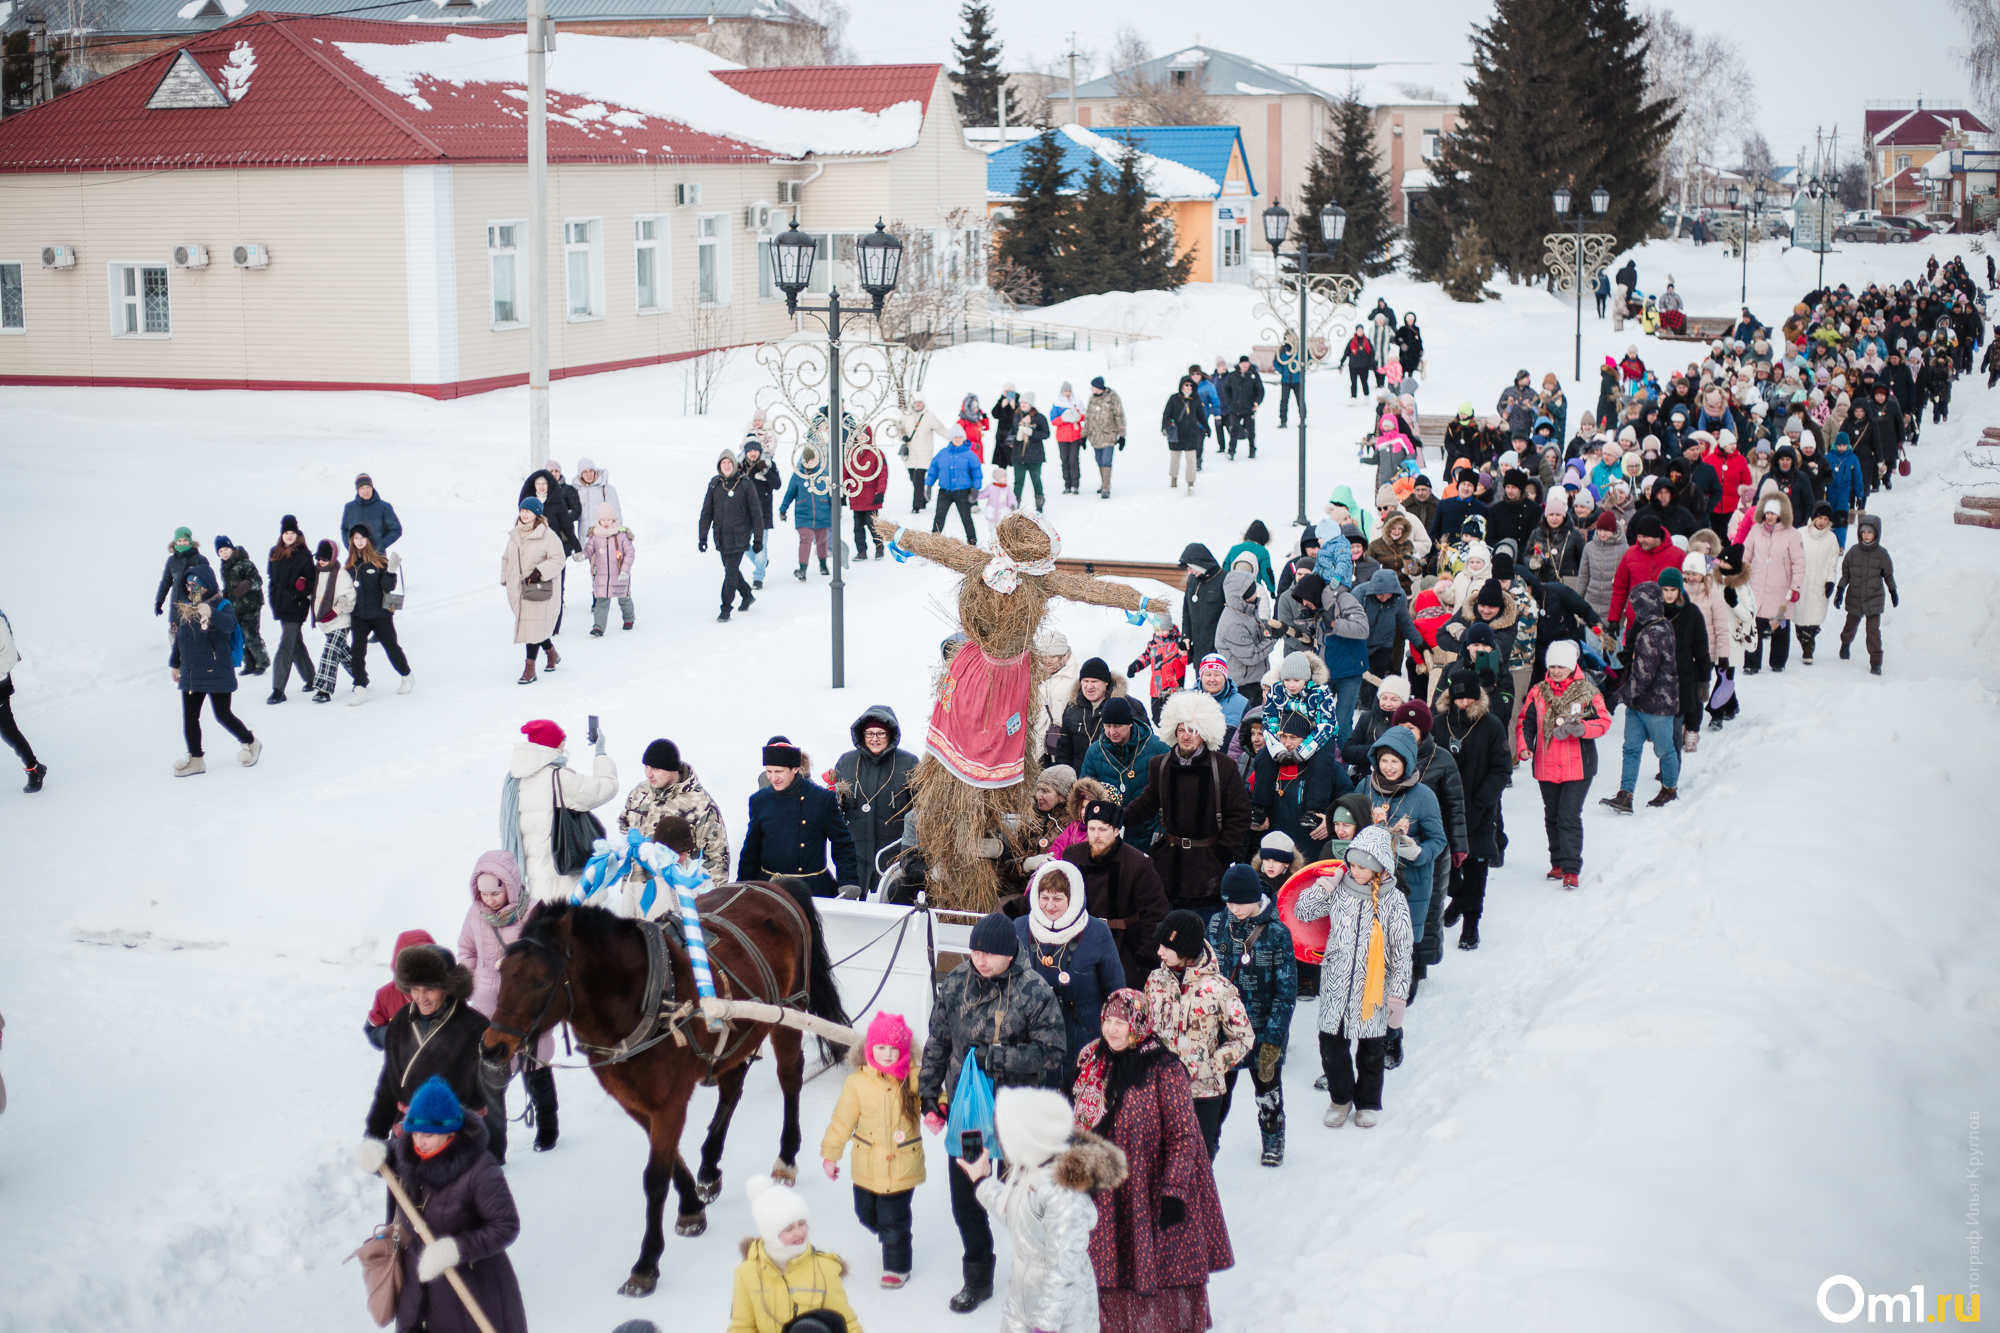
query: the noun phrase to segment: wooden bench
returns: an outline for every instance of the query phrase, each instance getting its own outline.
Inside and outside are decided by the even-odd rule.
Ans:
[[[1728,335],[1736,327],[1736,321],[1728,317],[1702,317],[1688,316],[1685,320],[1683,332],[1671,333],[1663,327],[1653,336],[1666,341],[1685,341],[1706,343]]]

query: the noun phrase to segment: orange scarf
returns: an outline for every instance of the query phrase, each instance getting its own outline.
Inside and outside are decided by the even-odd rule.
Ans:
[[[1362,1000],[1362,1019],[1365,1023],[1383,1003],[1386,987],[1386,961],[1385,938],[1379,914],[1381,877],[1379,873],[1371,886],[1372,920],[1364,976],[1364,988]]]

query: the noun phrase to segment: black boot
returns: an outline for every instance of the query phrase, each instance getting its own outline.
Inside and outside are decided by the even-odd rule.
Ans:
[[[529,1096],[531,1116],[536,1132],[533,1148],[538,1152],[548,1151],[554,1147],[558,1139],[558,1104],[553,1070],[544,1066],[523,1072],[523,1082]]]
[[[46,765],[39,762],[33,766],[26,768],[27,782],[23,790],[27,793],[34,793],[42,790],[45,777],[48,771]]]
[[[1441,924],[1446,927],[1454,926],[1461,918],[1462,912],[1454,899],[1448,905],[1441,918]]]
[[[949,1306],[956,1313],[969,1313],[993,1296],[993,1264],[991,1260],[980,1263],[965,1259],[963,1263],[964,1285],[960,1291],[950,1299]]]
[[[823,557],[818,560],[818,570],[822,575],[826,575],[830,574],[827,558]]]
[[[1479,948],[1478,921],[1477,917],[1467,916],[1464,921],[1458,946],[1461,950],[1471,951]]]
[[[1384,1069],[1386,1070],[1398,1068],[1403,1060],[1402,1038],[1403,1033],[1401,1028],[1392,1028],[1386,1031]]]

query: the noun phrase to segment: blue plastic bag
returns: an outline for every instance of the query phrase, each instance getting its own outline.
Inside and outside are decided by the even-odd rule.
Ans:
[[[962,1136],[970,1131],[980,1133],[988,1158],[996,1163],[1002,1159],[995,1121],[993,1085],[977,1061],[978,1047],[972,1047],[966,1053],[954,1093],[950,1101],[946,1130],[947,1156],[962,1157]]]

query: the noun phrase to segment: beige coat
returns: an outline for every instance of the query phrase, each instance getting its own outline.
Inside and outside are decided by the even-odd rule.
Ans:
[[[950,436],[948,427],[927,406],[923,412],[905,411],[898,420],[897,437],[908,437],[909,456],[901,461],[902,466],[912,469],[928,467],[935,449],[949,443]],[[901,438],[893,442],[898,450],[901,446]]]
[[[550,638],[560,614],[560,581],[564,559],[564,550],[557,535],[544,523],[525,536],[517,523],[510,531],[502,558],[501,579],[515,617],[514,643],[519,644],[540,643]],[[543,581],[557,585],[557,592],[547,600],[533,601],[523,599],[522,589],[528,575],[538,569]]]
[[[570,897],[580,882],[581,874],[560,875],[553,857],[552,836],[556,800],[566,808],[575,811],[593,810],[618,796],[619,784],[615,765],[608,755],[593,755],[590,777],[568,767],[551,767],[563,752],[526,741],[517,742],[510,760],[510,773],[518,782],[518,818],[524,856],[523,879],[530,898],[551,902]]]

